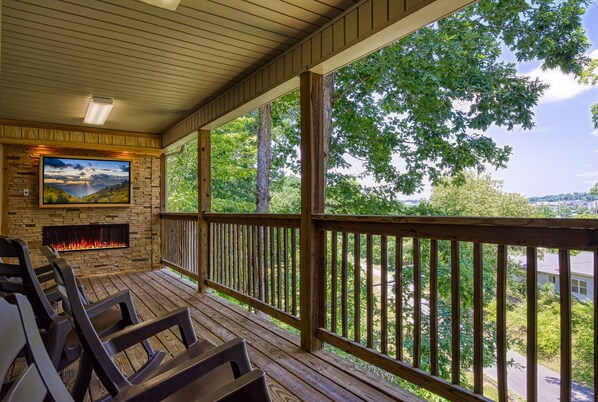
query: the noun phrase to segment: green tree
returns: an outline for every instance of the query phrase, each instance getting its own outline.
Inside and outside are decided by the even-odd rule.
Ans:
[[[560,336],[560,296],[554,292],[554,287],[551,283],[539,289],[538,296],[537,319],[538,323],[537,350],[540,364],[559,370]],[[572,297],[572,348],[573,376],[574,380],[592,386],[594,360],[593,353],[593,337],[594,331],[593,318],[594,306],[591,301],[582,302]],[[508,312],[509,330],[509,336],[520,340],[519,351],[525,354],[523,347],[526,335],[526,321],[527,313],[525,299]]]
[[[589,193],[591,195],[598,196],[598,183],[596,183],[590,188]]]
[[[519,217],[531,217],[538,216],[535,208],[528,202],[526,198],[516,193],[503,193],[502,188],[502,182],[491,178],[489,174],[477,175],[470,173],[465,173],[464,178],[459,181],[447,179],[433,186],[430,202],[432,209],[449,216]]]
[[[591,61],[589,65],[586,69],[582,74],[580,80],[583,83],[594,85],[598,85],[598,58],[596,58]],[[592,105],[591,109],[592,121],[596,129],[598,129],[598,102],[597,104]]]
[[[186,144],[178,151],[166,156],[166,175],[167,173],[166,184],[167,200],[166,204],[168,212],[197,212],[198,204],[197,166],[198,160],[197,139]]]
[[[211,157],[212,165],[212,212],[247,213],[256,212],[256,199],[255,186],[257,174],[257,134],[259,117],[257,112],[251,112],[212,131],[212,153]]]
[[[447,176],[463,181],[466,170],[484,171],[486,167],[503,168],[508,163],[511,147],[497,145],[485,132],[493,125],[512,129],[516,127],[531,129],[534,125],[533,108],[546,87],[542,82],[518,74],[515,65],[501,60],[502,46],[508,48],[519,61],[539,60],[543,68],[558,68],[564,72],[579,75],[588,62],[585,52],[589,45],[580,20],[590,0],[482,0],[472,6],[415,32],[335,72],[332,81],[331,99],[324,101],[332,107],[330,132],[325,134],[329,140],[328,167],[328,188],[334,187],[350,176],[357,178],[370,177],[377,183],[378,193],[385,196],[396,193],[411,194],[421,189],[426,179],[435,183]],[[342,173],[351,163],[351,158],[359,160],[365,169],[358,176]],[[297,157],[296,141],[289,141],[291,146],[286,152]]]

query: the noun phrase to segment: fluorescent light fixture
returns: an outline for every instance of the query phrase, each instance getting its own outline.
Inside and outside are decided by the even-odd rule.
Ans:
[[[138,0],[140,1],[147,4],[172,11],[175,11],[178,6],[180,2],[180,0]]]
[[[88,124],[99,125],[103,125],[108,117],[113,107],[113,100],[109,98],[96,97],[92,97],[88,106],[88,108],[84,119],[84,123]]]

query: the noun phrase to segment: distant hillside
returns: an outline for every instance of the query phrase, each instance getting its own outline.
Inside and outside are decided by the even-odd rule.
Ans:
[[[83,197],[77,197],[65,191],[51,185],[45,185],[43,190],[44,204],[84,203],[128,203],[130,199],[129,192],[129,182],[128,180],[118,184],[104,188],[96,192]]]
[[[119,184],[107,187],[99,191],[81,198],[81,201],[85,203],[125,203],[129,202],[129,181],[125,181]]]
[[[527,199],[532,203],[543,202],[571,201],[575,200],[590,201],[598,201],[598,196],[583,192],[584,193],[576,192],[573,193],[562,194],[554,195],[548,195],[540,197],[531,197]]]
[[[44,200],[44,204],[65,203],[73,203],[78,202],[78,198],[58,188],[49,185],[45,185],[43,191]]]

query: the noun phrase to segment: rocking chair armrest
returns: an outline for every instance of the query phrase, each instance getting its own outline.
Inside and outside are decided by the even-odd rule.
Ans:
[[[224,386],[219,388],[197,400],[196,402],[211,402],[215,401],[226,402],[241,401],[239,400],[255,402],[257,401],[264,402],[270,402],[271,400],[266,383],[265,371],[258,369],[254,369],[249,372],[236,379],[232,382]]]
[[[0,275],[3,276],[10,278],[21,278],[22,276],[21,270],[19,266],[8,264],[0,263]]]
[[[53,276],[53,268],[51,264],[46,264],[33,269],[35,273],[38,276],[43,274],[52,273],[52,278]]]
[[[52,273],[44,273],[46,274],[41,274],[37,276],[37,279],[40,284],[41,284],[54,280],[54,274]]]
[[[24,291],[24,287],[21,282],[3,281],[1,282],[0,283],[0,291],[8,293],[23,293]]]
[[[118,396],[117,400],[139,401],[156,400],[161,400],[170,395],[173,389],[179,389],[203,376],[221,365],[229,363],[236,379],[250,372],[251,368],[247,354],[244,339],[238,338],[232,340],[207,351],[198,356],[140,384],[133,386]]]
[[[91,303],[85,306],[86,312],[91,319],[112,307],[116,306],[120,304],[133,305],[131,298],[130,292],[127,290],[125,290],[109,296],[97,302]]]
[[[102,338],[106,348],[115,354],[128,348],[159,333],[175,326],[179,328],[184,345],[187,348],[197,341],[197,339],[190,317],[188,308],[183,307],[160,316],[123,329],[112,334]]]

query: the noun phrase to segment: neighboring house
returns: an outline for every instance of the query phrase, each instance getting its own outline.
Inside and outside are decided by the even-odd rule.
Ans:
[[[594,265],[593,253],[589,252],[583,252],[570,256],[571,268],[571,287],[572,295],[581,301],[593,299],[594,294],[593,277],[593,263]],[[559,267],[559,254],[547,253],[537,262],[538,278],[538,282],[541,286],[548,282],[553,283],[555,287],[557,294],[560,288]]]

